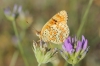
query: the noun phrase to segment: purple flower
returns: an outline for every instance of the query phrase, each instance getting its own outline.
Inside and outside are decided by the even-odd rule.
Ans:
[[[63,46],[62,46],[64,50],[71,54],[73,50],[73,47],[71,43],[71,37],[67,37],[69,38],[64,42]]]
[[[74,38],[69,37],[67,38],[62,46],[62,48],[70,54],[72,54],[74,52],[78,52],[82,50],[84,50],[85,51],[87,47],[88,42],[86,38],[85,40],[85,38],[82,34],[82,40],[81,41],[76,39],[76,37]],[[76,46],[76,47],[75,48],[75,46]],[[74,50],[74,51],[73,52],[73,50]]]
[[[10,15],[11,13],[10,8],[6,8],[5,10],[4,8],[4,12],[6,15]]]
[[[22,14],[22,6],[19,6],[15,4],[12,11],[11,10],[9,7],[4,9],[4,13],[6,17],[10,20],[14,20],[21,12]]]
[[[72,38],[70,36],[65,40],[63,46],[62,44],[62,49],[63,49],[61,53],[62,55],[65,59],[66,60],[71,64],[75,64],[85,57],[85,56],[87,52],[89,47],[87,46],[88,44],[88,40],[86,39],[85,38],[82,34],[82,39],[80,40],[79,41],[76,37]],[[67,60],[66,58],[67,56]],[[72,60],[72,61],[71,62],[71,60]]]
[[[87,39],[86,40],[84,36],[82,36],[82,45],[83,43],[82,49],[85,50],[86,50],[88,42]]]

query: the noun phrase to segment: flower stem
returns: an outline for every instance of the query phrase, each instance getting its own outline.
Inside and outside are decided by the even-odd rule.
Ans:
[[[86,21],[87,17],[90,7],[92,4],[93,0],[89,0],[89,3],[85,12],[82,19],[81,24],[77,33],[77,37],[79,37],[83,28],[84,25]]]
[[[40,64],[38,64],[38,66],[42,65]]]
[[[74,66],[74,64],[71,65]]]
[[[14,31],[16,36],[18,39],[18,45],[19,49],[24,61],[26,66],[29,66],[27,61],[24,55],[24,51],[23,51],[19,37],[16,25],[15,20],[12,21]]]
[[[24,38],[26,31],[23,29],[20,34],[20,40],[22,40]]]

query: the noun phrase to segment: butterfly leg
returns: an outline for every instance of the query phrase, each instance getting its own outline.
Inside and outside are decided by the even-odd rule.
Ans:
[[[40,46],[42,49],[42,40],[40,38]]]

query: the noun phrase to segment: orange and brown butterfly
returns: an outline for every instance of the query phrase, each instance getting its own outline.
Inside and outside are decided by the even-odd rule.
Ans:
[[[61,11],[52,17],[43,27],[41,31],[36,31],[36,35],[39,36],[40,40],[44,41],[45,42],[51,42],[55,44],[62,44],[67,37],[68,37],[70,32],[69,29],[68,25],[67,24],[68,16],[65,10],[63,10]]]

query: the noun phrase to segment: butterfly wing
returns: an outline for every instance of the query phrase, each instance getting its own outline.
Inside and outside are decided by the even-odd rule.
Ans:
[[[63,43],[64,40],[68,37],[69,33],[69,29],[67,25],[67,20],[68,20],[67,16],[68,18],[66,11],[64,10],[62,11],[61,11],[52,17],[43,27],[41,31],[41,37],[43,41],[47,42],[51,41],[50,42],[57,44],[59,44]]]

